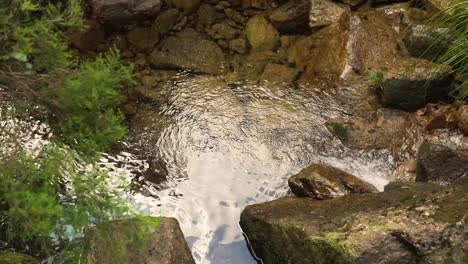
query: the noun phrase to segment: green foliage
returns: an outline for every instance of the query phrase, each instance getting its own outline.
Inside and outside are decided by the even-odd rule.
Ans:
[[[131,214],[126,202],[119,199],[119,193],[109,188],[107,182],[108,176],[103,171],[84,169],[79,157],[73,152],[53,145],[44,150],[36,156],[32,156],[26,153],[20,153],[14,157],[3,162],[0,167],[0,177],[2,181],[0,188],[0,240],[4,239],[10,245],[23,248],[27,245],[31,249],[44,255],[54,254],[57,247],[76,254],[68,254],[69,257],[77,258],[76,244],[71,241],[81,235],[84,227],[93,224],[100,224],[116,218],[127,217]]]
[[[122,124],[123,116],[118,108],[120,101],[120,91],[126,85],[133,83],[133,67],[121,64],[118,50],[112,50],[103,56],[99,56],[95,61],[82,63],[81,67],[77,73],[65,83],[64,87],[60,90],[57,104],[61,111],[61,116],[59,116],[59,125],[65,142],[86,154],[103,151],[119,141],[126,134],[126,128]]]
[[[432,18],[432,25],[435,27],[448,29],[445,34],[440,37],[438,42],[443,42],[449,39],[453,40],[446,51],[441,56],[437,61],[439,64],[451,66],[460,75],[461,83],[454,91],[454,93],[460,101],[468,98],[468,79],[467,81],[468,70],[468,0],[459,0],[457,1],[453,1],[453,4],[448,6],[446,9],[442,10]],[[434,46],[439,46],[440,43],[435,42]]]
[[[364,80],[368,86],[375,88],[380,88],[383,84],[384,78],[382,73],[380,72],[371,72],[364,77]]]

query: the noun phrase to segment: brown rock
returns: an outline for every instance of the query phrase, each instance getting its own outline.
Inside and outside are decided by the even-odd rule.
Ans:
[[[93,21],[88,21],[84,29],[74,28],[69,29],[66,34],[70,43],[75,47],[81,51],[91,51],[96,50],[97,46],[105,40],[104,33],[99,24]]]
[[[309,26],[312,28],[318,28],[332,24],[338,22],[342,14],[350,10],[348,6],[337,3],[327,0],[311,0],[311,6],[309,14]]]
[[[261,77],[261,80],[268,83],[273,84],[278,84],[291,85],[294,81],[298,75],[298,71],[295,69],[284,65],[272,63],[271,63],[266,66],[266,67]]]
[[[119,27],[134,23],[145,19],[155,17],[160,11],[162,4],[161,0],[141,0],[128,2],[128,0],[90,0],[93,17],[103,23]]]
[[[254,51],[269,51],[273,50],[277,48],[279,44],[279,34],[277,30],[265,17],[261,16],[255,16],[248,20],[245,31],[245,33],[248,41]]]
[[[277,8],[273,10],[269,17],[273,25],[277,28],[282,32],[291,33],[303,33],[308,30],[309,20],[309,15],[311,4],[310,0],[291,0]]]
[[[158,33],[154,31],[151,27],[136,27],[127,34],[127,41],[138,51],[143,51],[148,50],[152,48],[158,43],[159,39]]]
[[[466,135],[468,135],[468,105],[465,104],[460,107],[457,114],[458,128]]]
[[[450,105],[434,104],[427,104],[426,107],[417,111],[417,117],[418,121],[426,130],[443,129],[451,129],[455,128],[456,124],[456,115],[451,106]]]

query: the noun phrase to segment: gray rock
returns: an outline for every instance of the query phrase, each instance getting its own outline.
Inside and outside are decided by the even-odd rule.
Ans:
[[[162,4],[161,0],[137,0],[129,2],[128,0],[90,0],[90,4],[92,9],[92,16],[102,23],[108,24],[119,27],[134,23],[145,19],[155,17],[160,11]]]
[[[195,264],[189,248],[186,242],[183,234],[176,219],[172,218],[166,218],[138,217],[138,218],[114,221],[97,227],[90,227],[85,232],[85,248],[82,257],[83,262],[92,264],[111,263],[119,263],[166,264]]]
[[[383,82],[380,89],[379,96],[381,101],[385,106],[392,107],[408,111],[412,111],[422,107],[427,103],[441,101],[447,101],[449,98],[450,86],[454,77],[450,74],[451,70],[449,66],[439,66],[429,61],[415,58],[409,58],[407,59],[402,59],[393,65],[386,71],[383,72]]]
[[[468,258],[466,248],[466,212],[468,212],[468,185],[458,185],[445,188],[429,183],[412,183],[410,184],[392,184],[383,193],[351,194],[335,199],[319,201],[314,199],[285,197],[271,202],[247,206],[241,214],[240,224],[254,252],[264,263],[275,264],[293,263],[298,264],[358,263],[403,264],[426,263],[465,263]]]
[[[164,35],[168,33],[175,25],[180,16],[180,12],[176,9],[175,8],[171,8],[166,10],[165,10],[160,13],[154,22],[152,27],[154,31],[160,34],[160,35]]]
[[[303,33],[307,31],[309,24],[309,15],[311,4],[311,0],[291,0],[277,8],[273,10],[269,17],[273,25],[279,30],[283,33]]]
[[[279,34],[277,30],[265,17],[261,16],[255,16],[248,20],[245,31],[246,36],[251,46],[254,51],[269,51],[273,50],[277,48],[279,44]]]
[[[309,26],[312,28],[318,28],[329,25],[335,23],[339,20],[343,13],[349,11],[349,6],[340,4],[327,0],[311,0],[311,3],[309,17]]]
[[[468,150],[454,150],[446,146],[425,142],[420,147],[418,152],[417,165],[416,181],[421,182],[432,182],[446,184],[454,182],[463,177],[467,178],[468,172]]]
[[[298,197],[310,197],[321,200],[337,198],[352,193],[377,193],[378,191],[375,187],[353,175],[337,168],[325,165],[312,164],[288,179],[288,184],[294,194]]]
[[[446,51],[449,46],[451,42],[449,35],[449,30],[442,28],[436,28],[426,25],[420,24],[408,26],[405,32],[404,41],[407,48],[410,54],[415,57],[419,57],[429,59],[433,59],[442,54]]]
[[[225,58],[221,48],[215,43],[206,39],[199,33],[192,29],[186,29],[166,39],[157,47],[153,51],[150,55],[149,59],[151,64],[157,68],[181,69],[190,70],[199,73],[216,74],[220,74],[224,72]]]

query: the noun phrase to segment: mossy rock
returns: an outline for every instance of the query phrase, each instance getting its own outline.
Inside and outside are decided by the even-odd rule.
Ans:
[[[9,251],[0,251],[0,264],[39,264],[40,262],[36,259],[30,256],[22,254]]]

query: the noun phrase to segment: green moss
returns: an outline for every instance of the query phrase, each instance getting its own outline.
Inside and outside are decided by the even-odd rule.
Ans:
[[[29,256],[9,251],[0,251],[0,264],[35,264],[40,262]]]
[[[379,88],[383,85],[384,79],[383,74],[380,72],[371,72],[364,77],[364,80],[368,86],[375,88]]]

